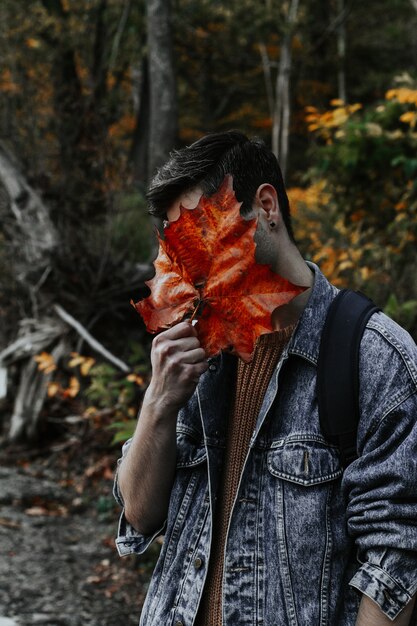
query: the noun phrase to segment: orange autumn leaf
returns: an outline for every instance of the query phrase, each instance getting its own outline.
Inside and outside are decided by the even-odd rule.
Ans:
[[[246,361],[250,360],[257,337],[272,330],[271,314],[278,307],[286,304],[306,288],[294,285],[271,270],[269,266],[258,264],[255,260],[255,248],[254,235],[257,225],[257,219],[245,220],[240,216],[240,205],[232,189],[232,178],[228,175],[216,194],[209,198],[202,196],[196,208],[191,210],[181,207],[179,219],[166,226],[163,240],[159,235],[159,252],[155,264],[155,277],[147,283],[151,290],[151,295],[134,305],[143,318],[149,332],[155,333],[172,326],[188,316],[197,314],[198,323],[196,327],[201,344],[208,357],[227,349]]]
[[[73,377],[70,378],[69,384],[67,388],[62,390],[62,397],[67,398],[74,398],[78,395],[80,388],[80,384],[77,378],[73,376]]]
[[[38,370],[43,372],[44,374],[48,374],[52,372],[58,368],[55,362],[54,357],[50,353],[43,351],[42,353],[33,357],[36,362],[37,362],[38,366]]]
[[[47,392],[47,396],[50,397],[55,397],[61,390],[61,386],[56,382],[50,382],[49,384],[48,382]]]
[[[80,366],[80,371],[82,376],[88,376],[90,369],[94,366],[96,362],[94,358],[90,357],[85,357],[81,355],[76,352],[71,352],[71,359],[68,363],[69,367],[75,367]]]
[[[142,386],[144,383],[144,378],[137,374],[134,373],[127,375],[126,378],[127,381],[132,382],[139,386]]]

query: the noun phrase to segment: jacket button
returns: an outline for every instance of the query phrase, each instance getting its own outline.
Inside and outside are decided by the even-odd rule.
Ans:
[[[194,567],[197,569],[201,568],[201,567],[203,563],[202,559],[200,557],[196,557],[194,561]]]
[[[212,363],[211,363],[208,368],[210,372],[214,372],[217,371],[217,368],[216,364]]]

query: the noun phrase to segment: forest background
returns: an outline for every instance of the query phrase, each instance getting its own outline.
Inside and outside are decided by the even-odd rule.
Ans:
[[[354,0],[237,2],[142,0],[5,0],[1,3],[0,136],[0,377],[4,430],[9,440],[40,438],[51,425],[45,425],[44,416],[87,415],[91,420],[103,413],[119,423],[133,419],[147,378],[149,340],[129,301],[141,297],[155,249],[153,227],[147,213],[144,195],[149,178],[173,148],[188,144],[207,132],[236,128],[263,138],[279,158],[288,186],[297,239],[306,258],[318,263],[333,283],[362,289],[413,334],[417,334],[417,0],[382,0],[370,7]]]
[[[351,0],[230,0],[32,0],[2,0],[0,7],[0,410],[3,446],[21,442],[42,452],[59,439],[69,448],[102,437],[100,452],[112,460],[131,429],[149,376],[149,338],[130,302],[144,294],[144,281],[151,276],[155,242],[144,195],[149,178],[173,148],[186,145],[208,132],[236,128],[265,140],[279,157],[289,192],[296,237],[305,257],[315,262],[336,285],[360,288],[417,338],[417,0],[380,0],[372,4]]]

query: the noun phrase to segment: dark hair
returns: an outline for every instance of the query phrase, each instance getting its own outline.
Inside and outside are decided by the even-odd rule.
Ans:
[[[281,213],[290,238],[294,239],[291,221],[288,198],[286,193],[281,171],[275,155],[268,149],[263,141],[256,138],[251,140],[238,130],[206,135],[189,146],[172,152],[168,160],[157,172],[151,182],[147,195],[150,214],[159,217],[164,217],[167,208],[185,191],[198,185],[202,188],[204,194],[209,196],[216,192],[227,174],[233,175],[233,185],[238,201],[242,202],[241,211],[242,215],[249,214],[258,187],[264,183],[269,183],[276,189]]]

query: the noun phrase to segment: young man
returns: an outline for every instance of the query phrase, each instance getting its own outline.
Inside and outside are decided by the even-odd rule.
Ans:
[[[159,534],[166,537],[149,588],[140,623],[144,626],[353,626],[409,625],[417,588],[417,348],[406,332],[380,312],[371,316],[360,346],[360,419],[357,441],[358,458],[342,471],[338,449],[325,440],[320,430],[316,391],[317,356],[326,313],[337,291],[314,265],[304,261],[294,242],[286,193],[277,161],[265,146],[235,131],[208,136],[174,154],[153,179],[148,196],[152,213],[171,221],[178,218],[180,204],[192,210],[202,194],[214,194],[227,174],[231,174],[243,217],[257,216],[257,260],[295,284],[309,287],[302,295],[273,313],[274,332],[258,338],[252,363],[246,364],[226,353],[207,361],[198,339],[198,328],[185,321],[156,336],[152,349],[152,375],[133,438],[125,444],[115,483],[115,496],[123,507],[117,542],[119,554],[142,553]]]

